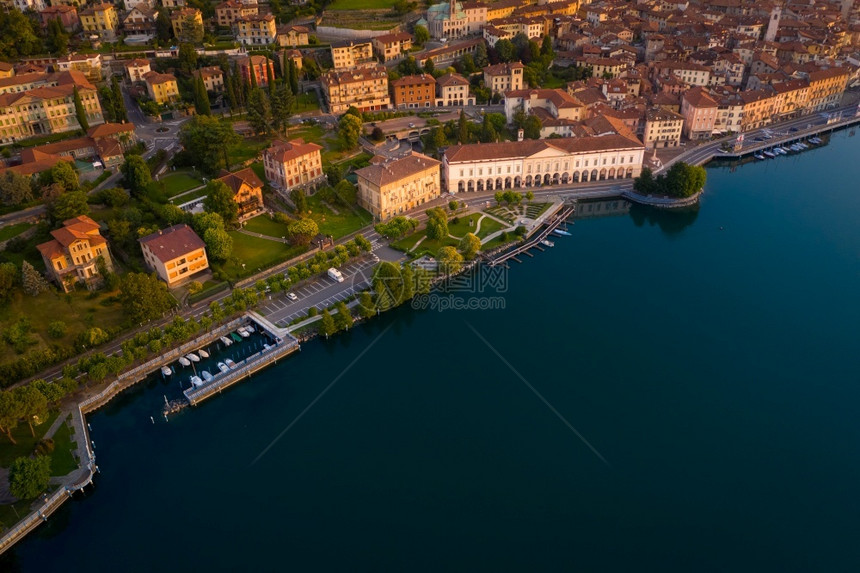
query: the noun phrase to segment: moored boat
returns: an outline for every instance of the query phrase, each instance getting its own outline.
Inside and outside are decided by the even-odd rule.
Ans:
[[[764,153],[762,154],[769,158],[775,158],[776,156],[773,152],[766,150],[762,152]]]
[[[554,247],[554,243],[548,240],[544,239],[545,240],[541,240],[540,243],[548,247]]]
[[[243,338],[246,338],[250,336],[250,333],[243,327],[239,327],[236,332]]]
[[[244,327],[246,331],[250,333],[254,333],[255,331],[254,327],[252,325],[248,325]]]
[[[195,376],[191,376],[190,381],[193,386],[196,387],[203,385],[203,381],[199,376],[193,375]]]
[[[754,158],[758,160],[764,160],[766,159],[764,155],[760,154],[754,154]]]
[[[165,365],[161,369],[163,376],[169,376],[173,373],[169,366]]]
[[[191,363],[186,357],[182,356],[181,356],[178,361],[183,366],[189,366]]]
[[[230,334],[230,338],[235,342],[240,342],[242,341],[242,337],[237,334],[238,333],[232,332]]]
[[[267,351],[271,349],[272,347],[270,344],[266,343],[264,343],[263,346],[263,351]]]
[[[231,369],[236,368],[236,364],[235,363],[232,359],[228,358],[227,357],[224,361],[225,364]]]
[[[571,236],[571,233],[568,232],[560,229],[554,229],[552,232],[554,235],[562,237],[565,236]]]
[[[192,362],[196,362],[195,363],[200,361],[200,359],[195,353],[191,352],[186,355],[186,358]]]
[[[198,353],[201,358],[209,358],[210,355],[209,354],[206,350],[202,349],[200,349],[199,348]]]
[[[233,341],[225,336],[220,336],[220,340],[224,345],[228,347],[228,346],[232,345]]]
[[[206,382],[210,382],[213,378],[213,375],[208,372],[209,371],[204,370],[200,372],[202,377]]]
[[[225,373],[229,371],[229,369],[225,363],[223,362],[218,362],[217,365],[218,369],[223,373]]]

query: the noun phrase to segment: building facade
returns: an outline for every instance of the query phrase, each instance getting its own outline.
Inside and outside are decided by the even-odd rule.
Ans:
[[[262,191],[263,183],[257,176],[251,168],[246,168],[223,176],[217,179],[233,191],[233,197],[238,207],[238,215],[240,220],[248,218],[262,211],[263,207],[263,198]]]
[[[492,92],[504,95],[506,91],[523,90],[523,73],[524,67],[522,63],[518,62],[512,63],[504,63],[486,67],[483,72],[485,87],[489,88]]]
[[[202,77],[205,88],[208,92],[219,93],[223,92],[225,88],[223,70],[218,66],[209,66],[200,68],[192,72],[193,78]]]
[[[391,82],[394,106],[398,108],[412,108],[431,107],[435,103],[436,81],[432,75],[424,74],[416,76],[405,76]]]
[[[353,68],[358,65],[368,63],[373,61],[373,55],[372,42],[343,41],[331,43],[331,53],[334,70],[348,70]]]
[[[645,148],[640,141],[621,135],[608,134],[603,136],[460,145],[449,147],[444,154],[442,168],[443,186],[449,193],[509,189],[637,177],[641,172]]]
[[[262,55],[253,55],[251,56],[243,56],[238,59],[236,63],[239,70],[245,81],[251,83],[252,73],[253,75],[253,81],[256,82],[257,86],[264,87],[268,86],[268,77],[274,78],[274,65],[273,61]]]
[[[91,6],[80,12],[79,16],[83,30],[86,34],[98,35],[100,39],[111,42],[116,40],[119,23],[118,12],[112,4],[100,3]]]
[[[246,4],[238,0],[227,0],[215,6],[215,12],[217,25],[223,27],[232,27],[235,22],[241,18],[258,14],[258,6]]]
[[[415,152],[405,157],[376,163],[356,171],[358,182],[358,203],[378,219],[382,220],[398,215],[417,207],[440,196],[441,192],[440,177],[440,162],[424,155]]]
[[[234,26],[236,30],[236,37],[237,41],[245,45],[250,45],[263,46],[275,43],[277,36],[275,17],[271,14],[257,15],[243,16],[238,18]]]
[[[147,266],[151,269],[171,288],[178,286],[192,279],[196,274],[209,268],[204,241],[187,224],[178,224],[146,236],[138,240]]]
[[[401,32],[374,37],[372,40],[372,45],[378,59],[383,63],[400,60],[408,53],[412,46],[412,37],[410,34]]]
[[[645,116],[645,124],[643,141],[647,149],[658,148],[675,147],[679,146],[684,122],[684,116],[665,109],[656,108],[647,110]]]
[[[275,140],[270,147],[263,151],[263,161],[265,177],[272,187],[282,190],[289,190],[296,187],[303,187],[315,185],[324,179],[320,151],[322,147],[314,143],[307,143],[300,139],[293,139],[288,142],[281,140]]]
[[[161,105],[167,105],[178,101],[180,97],[176,77],[171,74],[162,74],[154,71],[150,71],[142,76],[146,85],[148,95],[152,100]]]
[[[388,74],[386,68],[380,65],[376,65],[343,72],[330,72],[323,74],[321,81],[323,92],[328,103],[331,113],[339,114],[345,112],[350,106],[354,106],[361,111],[373,111],[389,109],[391,105],[388,89]]]
[[[475,98],[470,93],[470,85],[467,79],[459,74],[453,73],[439,77],[436,81],[436,94],[437,98],[436,103],[437,106],[468,106],[475,105]]]
[[[67,293],[71,290],[76,282],[83,282],[90,291],[99,286],[102,279],[99,273],[98,258],[102,258],[108,270],[113,270],[112,262],[106,240],[100,235],[98,223],[84,215],[63,222],[63,226],[51,232],[53,239],[37,246],[45,265],[47,275]]]

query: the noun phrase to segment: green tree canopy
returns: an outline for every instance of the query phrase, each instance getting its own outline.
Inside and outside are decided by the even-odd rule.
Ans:
[[[423,46],[430,38],[429,32],[425,26],[419,25],[415,25],[414,32],[415,44],[419,46]]]
[[[209,116],[195,116],[190,120],[184,123],[180,129],[179,136],[180,141],[190,162],[206,174],[213,175],[223,168],[227,168],[227,152],[228,148],[240,142],[241,139],[229,122],[223,122],[216,118]]]
[[[330,314],[326,308],[322,313],[322,317],[320,323],[319,332],[327,338],[331,335],[335,333],[337,329],[334,318]]]
[[[426,233],[428,238],[431,239],[440,240],[446,238],[449,234],[447,222],[447,214],[444,209],[440,207],[436,207],[427,211],[428,220],[426,226]]]
[[[473,259],[481,247],[481,241],[474,233],[467,233],[460,242],[459,249],[466,259]]]
[[[17,426],[24,413],[23,405],[18,401],[16,396],[13,391],[0,391],[0,431],[6,434],[9,440],[12,444],[16,444],[12,432]]]
[[[221,217],[226,227],[236,227],[238,220],[238,205],[235,200],[233,191],[223,182],[219,180],[211,180],[205,188],[206,194],[203,204],[206,211],[219,214]]]
[[[87,194],[81,190],[72,192],[64,193],[52,198],[48,203],[48,211],[51,218],[56,224],[62,221],[82,215],[89,214],[90,210],[87,201]]]
[[[76,118],[82,131],[86,131],[89,129],[89,125],[85,108],[83,106],[77,86],[73,87],[73,98]]]
[[[0,201],[6,205],[18,205],[28,203],[36,199],[30,178],[13,171],[8,170],[0,175]]]
[[[268,96],[263,90],[257,87],[251,89],[248,99],[248,105],[247,107],[249,124],[256,133],[267,133],[272,125],[272,110],[270,101]]]
[[[204,30],[202,24],[195,19],[193,15],[189,15],[184,18],[181,27],[181,31],[178,38],[180,42],[187,43],[193,45],[198,45],[202,43],[204,35]]]
[[[225,261],[232,255],[233,239],[224,229],[210,228],[204,232],[202,238],[207,247],[207,252],[210,258],[216,261]]]
[[[131,190],[132,194],[136,196],[142,196],[146,191],[148,186],[152,181],[150,169],[143,157],[139,155],[130,155],[122,165],[121,169],[126,187]]]
[[[441,271],[448,274],[459,272],[462,267],[462,264],[464,260],[463,256],[458,252],[456,248],[449,246],[445,246],[440,248],[437,254],[437,258]]]
[[[130,272],[123,276],[120,285],[120,293],[119,297],[123,310],[131,323],[143,323],[160,317],[174,306],[175,301],[170,294],[166,285],[157,278],[155,274],[138,273]]]
[[[9,470],[9,492],[20,500],[28,500],[36,498],[47,489],[50,478],[50,470],[51,458],[47,456],[38,456],[34,458],[20,457],[15,460]]]
[[[43,421],[47,417],[48,409],[46,397],[34,386],[29,385],[19,386],[13,390],[14,396],[21,409],[21,417],[26,421],[29,426],[32,436],[35,437],[35,432],[33,426],[33,422],[37,420]]]
[[[347,113],[342,116],[339,122],[338,129],[338,134],[345,150],[352,150],[357,146],[359,138],[362,132],[362,120],[351,114]]]
[[[316,222],[311,219],[300,219],[288,225],[287,230],[287,238],[291,244],[305,246],[309,244],[312,239],[319,233],[319,228]]]

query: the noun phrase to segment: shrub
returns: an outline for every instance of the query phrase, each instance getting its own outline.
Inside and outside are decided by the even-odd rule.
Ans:
[[[53,338],[61,338],[65,335],[67,327],[64,321],[54,321],[49,324],[48,329],[48,334]]]

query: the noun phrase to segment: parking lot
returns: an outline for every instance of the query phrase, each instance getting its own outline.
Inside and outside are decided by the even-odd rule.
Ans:
[[[320,311],[369,287],[371,274],[379,259],[376,255],[370,254],[359,260],[348,263],[339,268],[344,278],[344,282],[338,282],[326,275],[307,281],[300,286],[289,291],[297,296],[297,300],[291,300],[283,293],[268,295],[266,300],[258,308],[266,318],[278,326],[285,327],[293,320],[299,317],[305,317],[311,307],[317,307]]]

